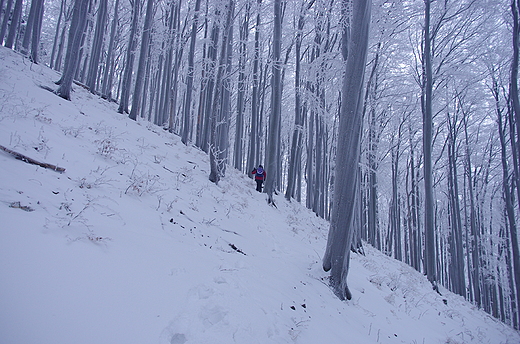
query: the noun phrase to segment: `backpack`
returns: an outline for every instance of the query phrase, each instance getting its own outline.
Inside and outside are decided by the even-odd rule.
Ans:
[[[259,167],[260,168],[257,168],[256,172],[256,176],[259,177],[263,178],[264,177],[263,175],[264,171],[263,168]]]

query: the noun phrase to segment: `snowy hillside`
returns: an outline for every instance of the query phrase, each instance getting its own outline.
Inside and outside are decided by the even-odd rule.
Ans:
[[[116,112],[116,107],[76,86],[70,103],[39,87],[53,87],[58,75],[44,66],[36,65],[9,50],[0,47],[0,145],[39,161],[66,168],[62,173],[18,160],[0,150],[0,344],[28,344],[269,343],[520,343],[520,334],[447,291],[436,294],[421,273],[366,246],[366,256],[353,255],[349,279],[353,300],[340,302],[329,289],[320,262],[325,246],[328,224],[295,202],[288,203],[280,196],[277,209],[266,205],[264,194],[256,193],[253,180],[230,168],[218,186],[208,181],[209,167],[207,156],[196,148],[184,146],[176,136],[144,122],[135,122]]]

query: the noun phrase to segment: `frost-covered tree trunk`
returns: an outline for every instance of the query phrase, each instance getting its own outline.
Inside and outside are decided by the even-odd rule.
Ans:
[[[389,220],[390,232],[393,233],[393,241],[394,245],[393,256],[398,260],[403,261],[403,257],[401,227],[401,204],[399,195],[398,180],[400,157],[401,134],[402,124],[400,124],[396,134],[397,137],[392,136],[391,143],[391,169],[392,191],[392,196],[389,208]],[[394,142],[395,139],[398,142]]]
[[[181,0],[176,5],[173,26],[173,32],[172,51],[175,50],[171,75],[172,79],[171,84],[171,89],[168,94],[170,106],[168,112],[169,115],[168,120],[168,128],[170,132],[174,132],[178,134],[178,129],[176,125],[177,121],[176,120],[178,114],[177,103],[179,85],[178,81],[180,65],[184,50],[184,45],[181,41],[180,22],[180,16]]]
[[[233,157],[234,167],[242,172],[244,159],[243,152],[244,119],[245,105],[245,99],[247,79],[246,74],[247,45],[249,34],[249,22],[251,6],[250,0],[247,0],[245,7],[245,11],[243,20],[239,30],[239,58],[238,66],[239,74],[238,78],[237,101],[236,129],[235,134],[234,155]]]
[[[24,32],[20,51],[22,54],[27,55],[29,51],[29,45],[31,40],[33,27],[36,20],[39,5],[42,0],[32,0]]]
[[[301,54],[303,30],[305,23],[305,13],[313,4],[308,5],[302,0],[297,26],[295,49],[295,73],[294,77],[295,99],[295,119],[292,139],[289,164],[288,169],[287,185],[285,197],[288,200],[295,197],[296,190],[299,185],[297,185],[297,181],[298,171],[301,165],[301,153],[304,121],[303,118],[303,111],[301,91]]]
[[[205,102],[207,83],[208,78],[206,76],[208,72],[207,53],[207,45],[208,44],[204,43],[202,50],[202,66],[200,88],[199,96],[197,117],[196,134],[196,146],[204,150],[205,144],[207,144],[206,138],[206,134],[204,130],[205,126],[205,118],[204,114],[205,108],[204,106]],[[203,41],[207,42],[208,32],[208,25],[207,6],[206,9],[206,14],[204,22],[204,34]]]
[[[140,14],[141,4],[141,0],[132,0],[133,5],[132,10],[132,18],[131,27],[127,49],[126,53],[125,66],[121,87],[121,93],[119,106],[118,111],[121,114],[129,112],[128,108],[129,104],[130,92],[134,63],[137,40],[136,36],[137,34],[137,30]]]
[[[196,38],[198,26],[198,21],[200,9],[201,0],[196,0],[193,18],[191,31],[190,38],[190,46],[188,54],[188,67],[186,79],[186,90],[184,103],[183,116],[183,125],[181,141],[185,144],[188,144],[189,136],[191,129],[191,108],[193,87],[194,71],[194,64],[195,48]]]
[[[8,24],[10,19],[10,15],[13,3],[13,0],[8,0],[5,10],[2,22],[0,29],[0,44],[2,44],[4,40],[5,35],[7,31]]]
[[[425,251],[424,258],[427,277],[434,287],[437,288],[437,273],[435,243],[435,231],[434,216],[435,208],[433,196],[432,148],[432,135],[433,127],[432,100],[433,90],[432,71],[430,21],[430,6],[431,0],[424,0],[425,6],[424,43],[423,66],[424,73],[423,77],[422,98],[423,122],[423,143],[424,165],[423,174],[424,172],[424,197],[425,201],[424,208],[425,218],[424,223],[425,229]]]
[[[473,169],[471,160],[470,143],[468,129],[468,120],[467,116],[463,116],[463,126],[465,137],[465,176],[467,179],[467,187],[468,191],[469,205],[466,205],[466,210],[469,211],[469,218],[467,221],[470,239],[470,244],[468,248],[471,252],[471,256],[468,260],[471,265],[470,274],[470,280],[471,284],[470,289],[472,291],[473,299],[480,308],[482,304],[481,267],[481,256],[480,252],[482,243],[481,240],[480,227],[478,223],[478,211],[476,203],[475,186],[476,180],[472,170]]]
[[[38,54],[38,49],[40,38],[42,18],[44,9],[44,0],[32,0],[31,3],[29,14],[25,28],[21,49],[21,53],[25,55],[29,55],[29,46],[31,42],[31,52],[30,57],[33,62],[37,64]]]
[[[518,82],[518,75],[520,55],[520,0],[511,0],[511,8],[513,19],[513,33],[512,37],[513,49],[513,54],[511,62],[511,66],[510,93],[512,109],[514,117],[514,123],[516,127],[516,136],[520,135],[520,104]],[[516,154],[516,158],[514,162],[515,168],[516,185],[520,185],[520,172],[518,172],[520,164],[520,154]],[[516,146],[515,148],[516,152],[520,152],[520,139],[516,138],[513,142]],[[520,197],[520,187],[517,187],[518,196]],[[520,198],[516,201],[520,204]]]
[[[107,52],[106,62],[104,68],[101,90],[102,96],[110,101],[112,98],[112,85],[114,70],[114,53],[115,47],[114,47],[117,34],[117,30],[119,14],[119,0],[116,0],[114,6],[114,12],[111,25],[110,36]]]
[[[158,104],[156,108],[156,124],[163,125],[169,121],[172,96],[172,69],[174,56],[173,53],[175,39],[177,35],[178,17],[179,10],[178,9],[178,1],[172,1],[170,4],[169,14],[167,20],[168,31],[165,46],[166,53],[164,65],[162,69],[162,77],[160,94],[158,100]]]
[[[497,104],[497,120],[499,128],[499,134],[501,151],[502,177],[504,206],[509,228],[510,236],[509,240],[510,240],[513,256],[512,269],[515,286],[516,298],[512,302],[513,309],[518,310],[520,303],[520,271],[518,268],[518,262],[515,262],[515,254],[518,255],[517,223],[514,206],[512,189],[510,179],[510,174],[508,164],[506,143],[505,130],[503,123],[503,116],[499,107]],[[498,92],[495,85],[495,97],[498,98]],[[518,318],[518,314],[513,317]],[[513,322],[518,324],[518,320]]]
[[[260,7],[263,0],[257,0],[257,13],[255,29],[255,42],[253,62],[252,83],[251,108],[251,118],[249,148],[247,165],[246,170],[248,172],[252,171],[256,164],[261,163],[258,161],[260,140],[260,120],[259,118],[260,114],[259,110],[260,102],[260,44],[260,36],[261,22]]]
[[[171,91],[170,96],[170,106],[168,126],[169,131],[179,134],[178,123],[178,118],[179,110],[177,107],[177,103],[179,87],[179,71],[183,53],[184,52],[183,45],[177,45],[173,67],[173,75]],[[179,39],[176,39],[177,44],[180,43]]]
[[[0,21],[1,23],[1,19],[7,15],[5,14],[10,12],[5,11],[4,13],[4,0],[0,0]],[[0,46],[2,42],[1,41],[0,39]]]
[[[518,136],[520,136],[520,103],[518,91],[518,74],[520,54],[520,20],[519,15],[520,5],[520,1],[516,0],[512,0],[511,4],[514,22],[513,23],[513,57],[511,69],[510,95],[512,102],[512,109],[514,116],[514,121],[516,125],[516,137],[512,134],[512,144],[516,141],[516,147],[513,147],[513,153],[517,154],[514,163],[518,197],[520,197],[520,140]],[[516,225],[514,226],[510,224],[510,235],[512,250],[512,265],[514,273],[516,292],[516,306],[517,314],[520,307],[520,251],[518,241],[518,234]],[[514,211],[511,205],[506,204],[506,208],[508,213],[508,218],[510,217],[509,213]],[[518,313],[515,317],[516,324],[518,324]],[[516,201],[520,204],[520,198]]]
[[[83,35],[86,26],[88,11],[89,0],[75,0],[71,24],[69,30],[67,50],[65,57],[63,72],[60,81],[58,82],[60,86],[56,92],[59,96],[70,101],[70,95],[73,79],[79,63],[79,50]]]
[[[57,50],[59,37],[60,29],[66,6],[66,0],[62,0],[61,3],[60,8],[60,12],[57,20],[57,24],[54,38],[53,42],[53,46],[51,54],[49,66],[51,69],[54,68],[55,62],[55,58]],[[0,41],[1,43],[1,39],[0,37]]]
[[[217,64],[218,50],[218,43],[220,32],[219,23],[214,22],[212,26],[210,37],[210,42],[208,48],[206,64],[206,75],[205,73],[206,82],[204,91],[204,104],[199,105],[204,107],[204,123],[202,135],[202,150],[211,154],[209,150],[211,145],[211,126],[216,123],[216,118],[212,123],[214,91],[215,85],[216,71],[218,68]],[[221,11],[217,7],[215,17],[221,16]]]
[[[43,19],[44,9],[44,0],[40,0],[37,7],[35,15],[35,20],[32,32],[31,47],[30,58],[32,62],[37,63],[39,62],[39,55],[40,39]]]
[[[154,43],[152,39],[148,48],[147,55],[145,71],[143,88],[143,92],[141,106],[140,114],[142,118],[145,118],[148,100],[153,103],[153,95],[150,95],[150,99],[148,99],[148,93],[151,92],[150,88],[150,83],[152,63],[152,48]],[[146,116],[147,120],[150,121],[150,112],[148,112],[148,116]]]
[[[229,23],[226,23],[227,36],[224,42],[227,44],[227,48],[225,60],[225,69],[222,81],[222,96],[221,107],[218,119],[218,125],[217,129],[218,139],[218,156],[219,170],[222,176],[225,175],[229,152],[229,132],[231,112],[231,82],[233,55],[233,22],[235,6],[235,2],[230,0],[229,7]]]
[[[282,22],[282,15],[281,0],[274,0],[274,13],[273,36],[273,58],[271,86],[271,97],[272,101],[271,106],[271,113],[269,119],[269,125],[267,155],[266,165],[267,171],[271,176],[265,181],[265,190],[268,195],[268,203],[274,204],[273,194],[276,186],[275,184],[278,173],[277,154],[279,150],[280,140],[280,134],[279,130],[281,114],[282,87],[281,82],[281,71],[282,67],[281,54]]]
[[[448,181],[449,207],[449,214],[451,226],[451,231],[449,239],[450,260],[449,271],[452,291],[464,297],[466,296],[466,288],[464,270],[464,259],[463,240],[462,233],[463,231],[459,196],[458,175],[457,169],[458,165],[457,160],[457,148],[458,144],[457,139],[458,134],[457,129],[457,117],[454,115],[452,119],[448,118],[448,143],[447,147],[448,161]]]
[[[4,46],[12,50],[18,30],[18,26],[21,18],[22,10],[22,4],[23,6],[22,0],[16,0],[12,15],[11,22],[9,26],[9,30],[7,38]]]
[[[147,0],[147,4],[143,31],[142,36],[136,79],[132,101],[132,105],[129,116],[130,119],[136,120],[139,115],[141,108],[143,85],[144,78],[146,70],[146,63],[149,49],[152,23],[154,14],[153,8],[154,8],[154,0]]]
[[[380,137],[379,133],[381,129],[378,122],[376,112],[376,101],[378,86],[377,73],[381,43],[378,43],[374,60],[372,62],[372,68],[367,83],[363,110],[364,115],[368,108],[369,115],[368,126],[368,147],[367,151],[368,169],[366,179],[365,192],[366,196],[366,229],[367,233],[366,238],[371,245],[380,249],[382,245],[378,241],[379,234],[378,221],[378,196],[377,185],[378,187],[377,177],[378,163],[376,158]],[[391,207],[389,214],[389,240],[392,233],[396,234],[397,228],[392,225],[395,216],[399,216],[399,214],[393,212]],[[393,177],[391,182],[395,184]],[[389,251],[392,251],[390,246]]]
[[[359,181],[358,176],[361,132],[362,128],[361,109],[361,99],[367,52],[371,5],[371,0],[352,0],[352,26],[348,26],[349,0],[343,0],[342,23],[344,25],[342,42],[343,48],[343,55],[346,59],[342,93],[341,113],[339,123],[334,188],[331,219],[326,251],[323,260],[323,267],[325,271],[330,271],[330,285],[336,295],[342,300],[351,298],[351,293],[347,285],[347,276],[349,268],[350,251],[353,235],[355,230],[353,227],[356,208]]]
[[[222,101],[223,81],[225,77],[226,61],[228,57],[227,51],[229,47],[229,42],[228,42],[234,10],[234,0],[230,0],[228,4],[226,4],[224,13],[226,17],[225,23],[223,29],[222,41],[219,62],[217,70],[217,74],[214,83],[214,87],[215,91],[212,100],[211,108],[207,109],[212,112],[209,115],[209,131],[210,137],[208,151],[209,149],[210,161],[210,171],[209,180],[217,184],[219,182],[222,175],[221,167],[218,160],[220,147],[219,148],[217,133],[217,122],[220,116]],[[218,41],[214,41],[215,45]]]
[[[86,80],[86,84],[89,88],[90,92],[96,93],[96,87],[98,76],[99,63],[101,58],[102,48],[104,41],[105,29],[107,18],[107,14],[108,0],[100,0],[98,9],[97,18],[92,48],[87,76]]]

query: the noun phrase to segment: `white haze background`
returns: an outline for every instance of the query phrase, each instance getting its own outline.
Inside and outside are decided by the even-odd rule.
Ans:
[[[70,103],[39,86],[53,87],[59,75],[46,67],[33,64],[10,50],[0,47],[0,144],[37,160],[57,165],[67,170],[63,173],[27,164],[0,150],[0,343],[5,344],[77,344],[212,343],[520,343],[519,333],[442,288],[442,296],[434,292],[424,276],[403,263],[396,261],[365,245],[366,256],[353,254],[349,278],[353,299],[346,302],[339,301],[327,286],[327,274],[321,270],[321,257],[325,248],[328,224],[296,202],[289,203],[277,195],[277,208],[266,205],[266,195],[255,192],[255,182],[230,167],[218,186],[208,181],[209,165],[207,156],[196,148],[183,146],[178,137],[144,121],[135,122],[116,112],[116,104],[105,101],[76,85]]]

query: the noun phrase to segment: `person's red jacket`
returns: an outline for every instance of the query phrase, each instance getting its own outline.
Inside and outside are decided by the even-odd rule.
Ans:
[[[253,169],[252,174],[256,175],[255,176],[255,180],[260,180],[265,181],[266,177],[266,173],[264,169],[260,167],[258,168],[260,169],[255,168]],[[257,172],[261,172],[262,173],[257,173]]]

